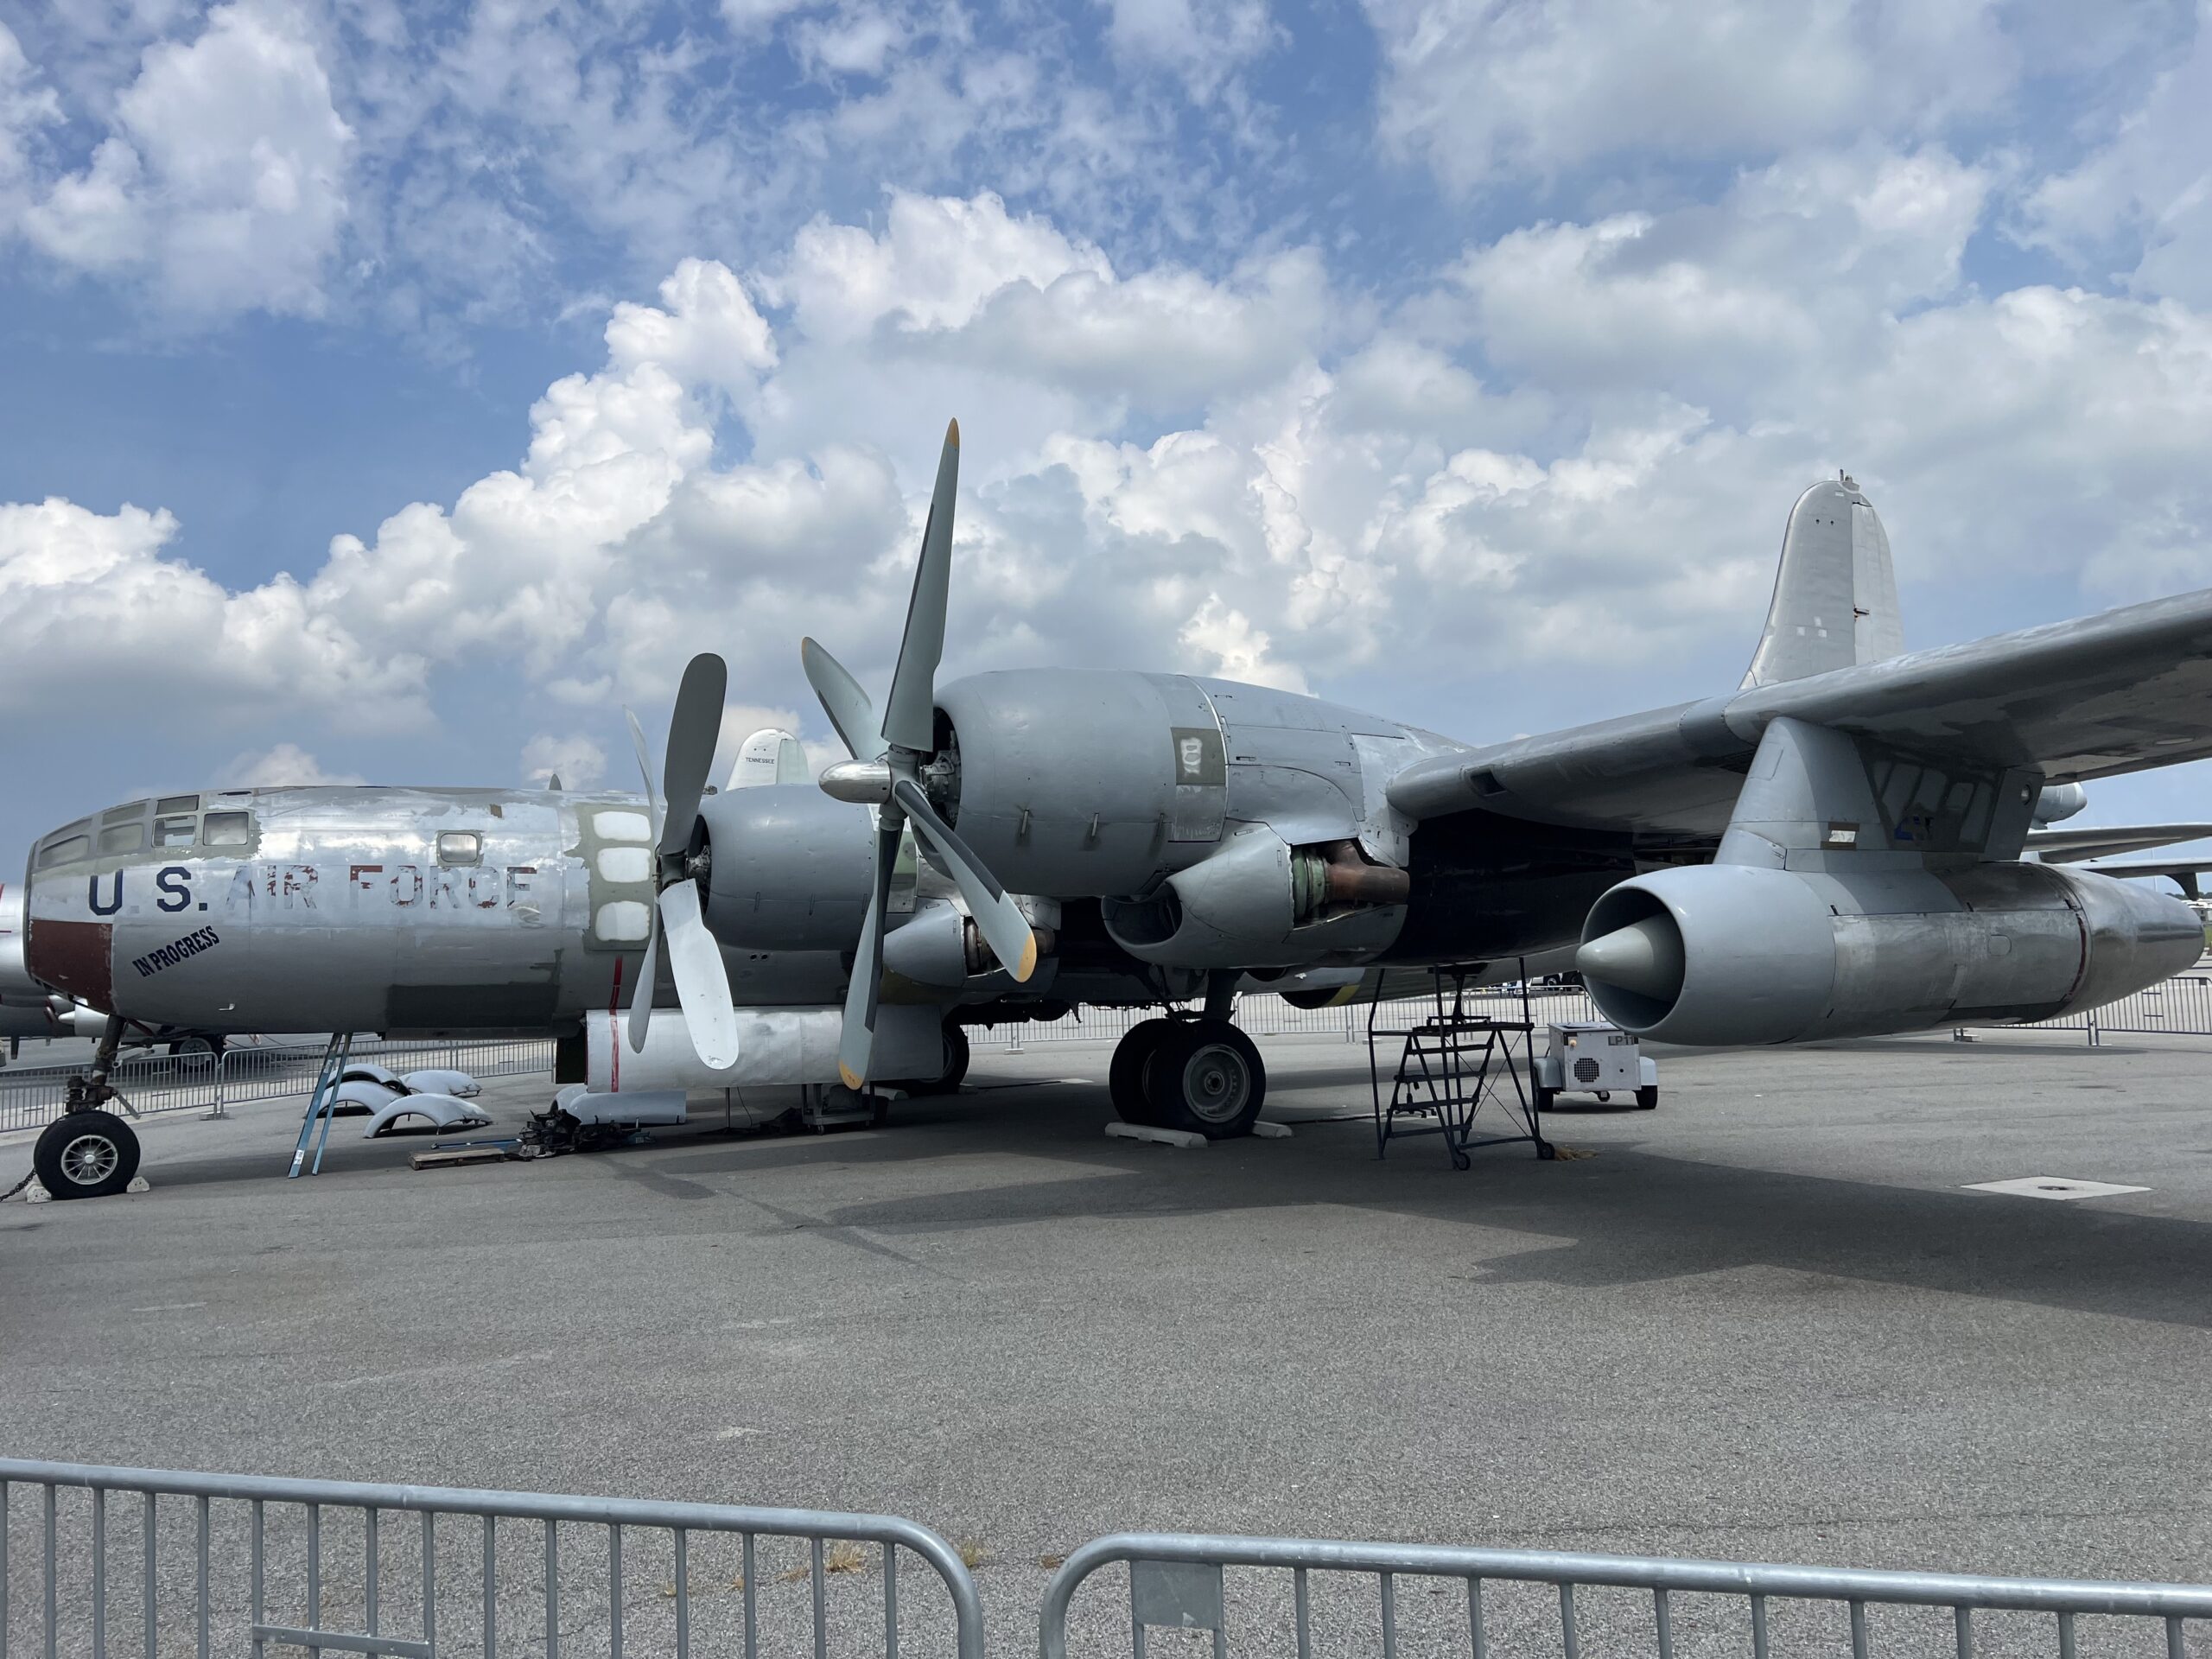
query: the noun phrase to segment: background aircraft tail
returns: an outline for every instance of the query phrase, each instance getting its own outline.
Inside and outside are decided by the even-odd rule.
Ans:
[[[1787,523],[1777,576],[1765,628],[1741,686],[1746,690],[1900,655],[1904,649],[1897,588],[1887,536],[1871,504],[1847,474],[1807,488],[1794,505]]]

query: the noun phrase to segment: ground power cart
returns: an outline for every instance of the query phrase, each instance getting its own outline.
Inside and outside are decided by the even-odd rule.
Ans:
[[[1535,1058],[1532,1101],[1537,1111],[1549,1110],[1560,1093],[1593,1094],[1601,1102],[1609,1102],[1614,1092],[1633,1093],[1636,1106],[1643,1109],[1655,1109],[1658,1103],[1656,1062],[1642,1055],[1637,1039],[1617,1027],[1603,1023],[1549,1024],[1548,1050]]]

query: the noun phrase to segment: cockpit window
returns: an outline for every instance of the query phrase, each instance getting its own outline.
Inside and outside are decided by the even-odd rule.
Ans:
[[[91,842],[88,835],[76,834],[51,840],[40,849],[36,862],[38,868],[43,869],[88,855],[91,850]]]
[[[188,814],[180,817],[166,817],[156,819],[154,828],[154,844],[158,847],[189,846],[194,841],[198,821],[195,816]]]
[[[142,821],[106,824],[100,831],[99,846],[102,855],[130,853],[143,849],[146,844],[146,828]]]
[[[242,811],[208,811],[203,819],[202,841],[208,847],[238,847],[247,845],[251,838],[251,814]]]
[[[127,804],[107,810],[101,815],[102,825],[112,825],[143,819],[149,804],[144,799]]]
[[[480,861],[481,836],[479,832],[449,831],[441,833],[437,839],[438,859],[441,865],[449,867],[478,865]]]
[[[156,804],[156,813],[162,815],[177,813],[197,812],[200,805],[200,798],[195,794],[162,798]]]

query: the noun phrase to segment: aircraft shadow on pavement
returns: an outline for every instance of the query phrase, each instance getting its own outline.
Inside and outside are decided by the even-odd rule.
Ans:
[[[928,1102],[933,1122],[845,1145],[829,1140],[678,1160],[670,1173],[753,1170],[830,1157],[852,1163],[999,1153],[1094,1164],[1097,1173],[833,1206],[821,1221],[881,1238],[1080,1218],[1160,1217],[1305,1205],[1351,1206],[1558,1239],[1505,1257],[1485,1253],[1482,1281],[1597,1287],[1659,1281],[1763,1265],[1911,1287],[2212,1329],[2212,1226],[2195,1220],[1751,1168],[1673,1157],[1635,1144],[1608,1144],[1597,1159],[1540,1162],[1522,1146],[1478,1149],[1471,1171],[1453,1173],[1433,1141],[1417,1140],[1378,1161],[1364,1122],[1313,1126],[1291,1142],[1246,1142],[1195,1154],[1092,1140],[1103,1103],[1094,1096],[1046,1109],[964,1113],[959,1101]],[[948,1146],[938,1132],[988,1118],[993,1138]]]

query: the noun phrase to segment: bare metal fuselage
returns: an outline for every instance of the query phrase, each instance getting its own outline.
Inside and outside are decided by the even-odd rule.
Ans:
[[[150,802],[86,819],[83,856],[52,857],[48,836],[29,878],[27,958],[41,981],[136,1022],[198,1031],[342,1030],[419,1033],[571,1030],[585,1012],[626,1004],[643,953],[654,887],[644,803],[636,796],[524,791],[318,787],[241,791],[194,798],[191,810],[157,813]],[[724,952],[735,1001],[753,1007],[834,1002],[846,976],[835,952]]]

